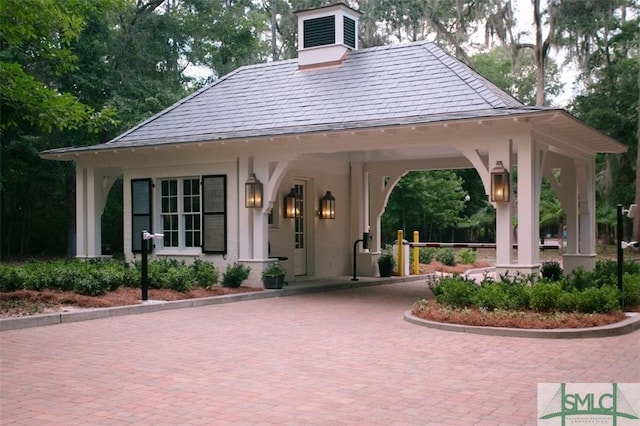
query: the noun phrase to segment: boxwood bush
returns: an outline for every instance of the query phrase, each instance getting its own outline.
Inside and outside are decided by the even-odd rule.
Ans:
[[[136,262],[132,265],[116,260],[74,260],[65,261],[31,262],[20,265],[0,265],[0,291],[7,292],[25,289],[39,291],[46,289],[60,291],[73,291],[82,295],[98,296],[117,289],[123,285],[138,288],[141,282],[141,263]],[[184,292],[190,290],[194,284],[198,284],[208,288],[217,283],[219,279],[219,272],[212,263],[197,258],[191,267],[175,260],[161,259],[148,262],[148,275],[151,288],[164,288]]]
[[[451,266],[455,266],[456,264],[455,255],[455,251],[451,248],[442,248],[437,250],[436,255],[436,260],[440,262],[444,265]]]
[[[251,268],[235,261],[232,265],[228,264],[225,272],[223,275],[222,285],[225,287],[235,288],[240,287],[241,283],[249,277],[250,272]]]
[[[453,308],[463,308],[474,307],[490,310],[515,310],[530,309],[540,312],[563,312],[606,313],[620,310],[622,306],[636,306],[640,304],[640,272],[635,264],[623,276],[623,292],[616,287],[617,280],[616,269],[611,267],[611,262],[601,262],[592,273],[579,269],[566,276],[561,276],[556,280],[546,277],[533,281],[531,277],[519,276],[514,277],[502,276],[495,282],[491,279],[486,279],[479,284],[459,276],[448,276],[431,283],[430,286],[438,302]]]

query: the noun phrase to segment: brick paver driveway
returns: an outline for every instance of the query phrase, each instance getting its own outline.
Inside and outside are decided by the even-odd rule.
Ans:
[[[1,332],[1,389],[0,424],[64,425],[87,424],[292,424],[459,425],[536,424],[536,383],[541,382],[640,382],[640,333],[597,339],[554,340],[496,337],[439,331],[405,323],[403,313],[416,299],[427,294],[423,284],[405,283],[358,289],[243,302]]]

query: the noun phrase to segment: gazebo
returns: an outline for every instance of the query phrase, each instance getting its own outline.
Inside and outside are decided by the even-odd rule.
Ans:
[[[376,275],[375,260],[380,250],[380,219],[393,186],[410,170],[475,168],[496,211],[496,268],[498,273],[536,273],[539,269],[539,200],[543,176],[551,183],[567,216],[567,242],[563,259],[565,272],[577,267],[594,268],[596,250],[595,159],[596,153],[622,153],[627,148],[559,108],[526,107],[432,43],[423,42],[358,49],[357,32],[360,13],[342,3],[298,12],[298,59],[241,67],[106,143],[99,145],[56,149],[42,152],[42,158],[75,162],[77,193],[77,257],[101,257],[100,219],[112,183],[121,176],[124,183],[124,250],[130,260],[142,249],[141,230],[163,234],[152,249],[152,255],[183,259],[206,258],[221,267],[236,260],[252,266],[251,284],[259,285],[260,273],[273,257],[281,258],[291,283],[302,277],[328,277],[350,275],[353,242],[370,230],[373,239],[370,249],[359,249],[360,275]],[[512,256],[512,216],[518,215],[516,256]],[[517,168],[517,186],[509,176]],[[322,208],[322,204],[332,205],[331,211]]]

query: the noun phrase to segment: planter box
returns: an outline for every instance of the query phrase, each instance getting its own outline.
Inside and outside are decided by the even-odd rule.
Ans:
[[[265,289],[282,289],[285,282],[285,276],[279,276],[277,277],[263,277],[263,285]]]

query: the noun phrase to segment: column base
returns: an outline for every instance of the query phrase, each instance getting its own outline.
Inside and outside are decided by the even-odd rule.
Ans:
[[[592,271],[595,269],[596,261],[596,253],[592,254],[563,254],[563,272],[566,276],[572,271],[577,268],[581,267],[587,271]]]
[[[541,264],[524,265],[520,264],[512,264],[508,265],[497,265],[495,266],[497,278],[501,275],[507,275],[511,277],[518,275],[518,274],[526,276],[531,275],[539,276]]]

